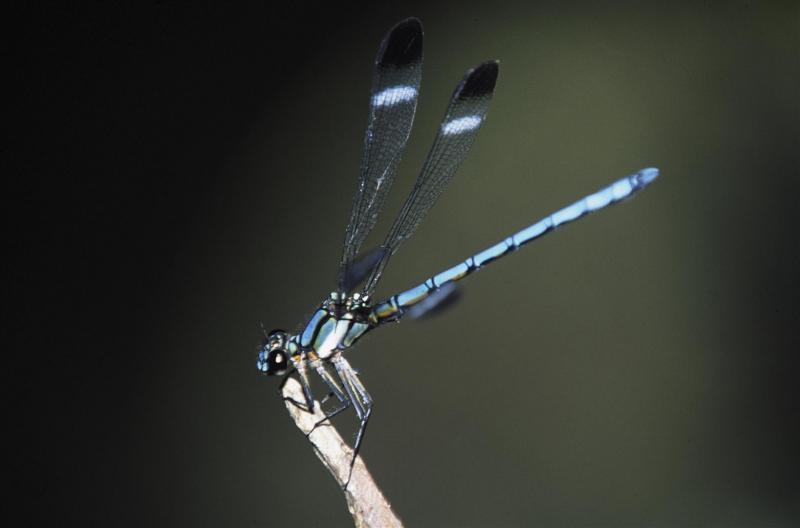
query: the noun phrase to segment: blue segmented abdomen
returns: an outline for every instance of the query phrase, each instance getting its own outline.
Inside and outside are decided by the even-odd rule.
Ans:
[[[444,285],[460,280],[484,266],[516,250],[522,246],[565,224],[608,206],[625,200],[655,180],[660,172],[654,168],[645,168],[634,174],[621,179],[606,187],[568,206],[563,208],[492,246],[468,258],[462,262],[428,279],[421,284],[376,304],[371,312],[377,323],[400,319],[405,309],[425,299]]]

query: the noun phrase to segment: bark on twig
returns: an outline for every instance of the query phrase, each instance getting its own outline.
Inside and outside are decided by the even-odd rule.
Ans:
[[[348,507],[357,528],[402,528],[402,524],[381,492],[360,456],[356,460],[348,487],[344,489],[350,470],[350,462],[352,455],[352,450],[343,440],[335,428],[328,422],[318,427],[308,434],[319,421],[326,417],[320,409],[319,402],[315,402],[313,414],[301,409],[290,401],[286,401],[287,410],[297,426],[308,438],[317,456],[343,490]],[[289,379],[283,389],[283,396],[298,402],[305,401],[300,383],[293,379]]]

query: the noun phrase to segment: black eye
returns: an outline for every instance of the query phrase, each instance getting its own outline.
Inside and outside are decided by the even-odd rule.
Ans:
[[[288,355],[281,349],[277,348],[271,349],[264,347],[259,352],[257,364],[258,369],[268,375],[280,375],[287,371],[289,367]]]
[[[288,359],[286,355],[281,349],[275,349],[269,354],[268,361],[271,370],[278,371],[283,371],[287,369],[287,365]]]

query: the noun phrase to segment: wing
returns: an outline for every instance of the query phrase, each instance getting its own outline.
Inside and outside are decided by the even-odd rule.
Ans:
[[[497,61],[488,61],[469,71],[455,89],[433,145],[412,190],[393,225],[382,246],[383,253],[381,258],[372,270],[363,290],[364,294],[369,295],[374,291],[385,267],[402,242],[411,236],[452,178],[459,166],[465,158],[487,113],[493,94],[498,74],[499,66]]]
[[[374,65],[368,121],[364,142],[364,147],[359,179],[345,236],[343,252],[340,264],[338,283],[340,293],[346,293],[360,282],[369,270],[358,275],[351,269],[365,239],[374,226],[393,181],[397,166],[410,134],[418,97],[422,64],[422,29],[420,21],[415,18],[409,18],[396,25],[383,40]]]

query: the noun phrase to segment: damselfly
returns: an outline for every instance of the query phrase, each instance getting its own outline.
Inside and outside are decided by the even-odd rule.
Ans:
[[[373,302],[372,295],[386,266],[401,244],[411,236],[451,179],[468,152],[485,117],[493,95],[498,73],[498,61],[485,62],[468,71],[455,89],[433,145],[412,190],[382,245],[376,250],[360,255],[363,243],[374,226],[393,182],[396,169],[410,133],[420,87],[422,59],[422,28],[418,19],[411,18],[398,23],[384,38],[374,65],[368,122],[359,178],[344,242],[336,289],[321,304],[297,333],[274,330],[265,337],[258,354],[257,368],[268,375],[286,375],[295,372],[303,388],[306,409],[313,410],[314,400],[310,384],[310,373],[316,373],[339,405],[328,418],[352,406],[360,421],[354,442],[351,468],[361,446],[373,406],[371,397],[343,353],[369,331],[407,316],[418,317],[442,306],[455,292],[455,282],[562,225],[627,198],[644,188],[658,176],[658,169],[647,168],[624,178],[554,213],[401,293]]]

